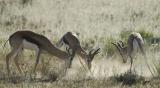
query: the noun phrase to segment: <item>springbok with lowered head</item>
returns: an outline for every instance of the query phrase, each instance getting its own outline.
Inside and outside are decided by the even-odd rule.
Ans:
[[[8,39],[12,50],[10,51],[6,57],[7,70],[8,74],[10,74],[9,63],[9,59],[12,58],[13,58],[16,66],[19,72],[22,73],[22,71],[20,67],[18,62],[17,55],[22,52],[23,49],[26,49],[35,50],[36,54],[36,60],[35,65],[33,71],[35,73],[36,68],[39,61],[40,54],[44,51],[50,54],[59,58],[60,59],[64,60],[64,61],[69,63],[72,57],[70,54],[60,50],[53,45],[49,40],[49,39],[42,35],[29,31],[18,31],[14,33],[8,38],[10,39]]]
[[[84,58],[85,64],[87,64],[88,69],[90,70],[91,66],[91,62],[92,62],[95,55],[99,53],[100,48],[96,49],[97,50],[92,49],[91,52],[90,50],[88,54],[82,47],[81,48],[80,42],[78,38],[78,36],[79,34],[71,32],[66,32],[68,33],[64,34],[62,38],[57,42],[56,46],[60,48],[62,45],[65,45],[67,49],[71,53],[74,58],[75,54],[78,54],[83,60]],[[71,67],[71,63],[73,59],[73,57],[70,61],[69,67],[70,65]]]
[[[123,61],[125,64],[128,57],[131,59],[130,71],[131,71],[133,60],[133,56],[132,55],[134,51],[138,49],[138,46],[140,50],[142,54],[142,55],[146,57],[144,49],[144,42],[142,36],[141,37],[140,33],[134,32],[130,34],[127,42],[127,46],[126,47],[122,41],[115,43],[111,43],[114,45],[115,45],[123,59]]]

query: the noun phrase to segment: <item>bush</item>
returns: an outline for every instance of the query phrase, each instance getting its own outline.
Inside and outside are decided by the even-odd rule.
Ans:
[[[140,29],[137,31],[136,32],[140,33],[143,39],[148,43],[149,43],[152,41],[150,40],[154,38],[154,34],[152,32],[146,31],[144,30],[146,29]],[[129,30],[131,31],[127,31],[123,30],[122,32],[121,30],[120,36],[121,40],[125,42],[126,43],[128,39],[129,35],[134,31]]]
[[[145,31],[144,29],[140,29],[142,30],[136,31],[140,33],[144,40],[148,43],[150,43],[151,39],[155,38],[154,37],[153,33],[151,32]]]
[[[124,31],[121,31],[120,35],[120,39],[125,42],[127,41],[129,36],[133,31],[129,30],[131,31],[122,30]]]
[[[81,45],[83,45],[83,47],[85,50],[89,49],[93,49],[92,48],[95,44],[95,39],[93,38],[89,38],[85,39],[84,41],[82,41]]]
[[[116,82],[121,83],[124,85],[130,85],[130,86],[134,84],[140,83],[141,82],[145,82],[145,78],[144,77],[139,75],[135,73],[128,72],[124,72],[126,73],[123,73],[119,75],[117,75],[110,77],[110,79]]]
[[[102,38],[104,39],[100,41],[103,41],[104,46],[103,50],[103,54],[106,54],[107,52],[107,56],[111,56],[115,53],[116,49],[113,45],[112,42],[115,42],[115,39],[111,37],[107,38]]]

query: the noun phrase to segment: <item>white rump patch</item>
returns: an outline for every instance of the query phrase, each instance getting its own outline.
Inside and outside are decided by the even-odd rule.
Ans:
[[[144,44],[143,38],[142,37],[140,33],[135,32],[131,33],[139,39],[141,40],[139,42],[143,44]],[[135,38],[133,41],[133,49],[134,51],[138,51],[139,45],[137,40]]]
[[[133,42],[133,50],[137,52],[139,47],[138,43],[136,39],[134,39]]]

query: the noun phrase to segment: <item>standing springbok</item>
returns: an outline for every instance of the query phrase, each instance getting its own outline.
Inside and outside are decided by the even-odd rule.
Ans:
[[[91,66],[91,62],[92,62],[95,55],[99,53],[100,48],[96,49],[97,50],[92,49],[91,52],[90,50],[88,54],[84,49],[83,50],[80,44],[80,42],[78,38],[76,37],[80,34],[78,34],[71,32],[66,32],[68,33],[64,34],[62,38],[58,41],[56,45],[58,45],[56,46],[60,48],[62,45],[65,45],[67,49],[68,51],[69,49],[70,54],[71,52],[73,57],[75,56],[75,54],[79,54],[77,55],[81,56],[82,60],[83,58],[85,62],[85,65],[86,63],[88,68],[90,71]],[[69,66],[71,66],[71,61],[72,63],[73,58],[72,59],[71,58],[70,62]]]
[[[36,60],[35,65],[33,71],[35,73],[36,68],[39,61],[40,53],[41,55],[42,51],[44,51],[65,61],[66,63],[68,60],[68,64],[70,62],[69,59],[71,60],[72,56],[69,54],[65,52],[60,50],[53,45],[49,40],[49,39],[42,35],[29,31],[18,31],[14,33],[8,38],[10,39],[8,39],[12,50],[9,53],[6,57],[7,71],[9,76],[10,72],[9,65],[9,59],[12,58],[13,58],[16,66],[19,72],[22,73],[22,71],[20,67],[19,68],[18,58],[17,60],[17,55],[22,52],[23,49],[26,49],[35,50],[36,54]]]
[[[142,36],[141,37],[140,33],[134,32],[130,34],[127,42],[127,46],[124,46],[124,43],[122,41],[115,43],[111,43],[114,45],[115,45],[123,59],[123,61],[125,64],[127,59],[129,55],[130,58],[131,60],[130,72],[131,71],[133,60],[133,59],[132,55],[135,50],[137,50],[138,46],[139,47],[141,52],[143,56],[145,56],[144,47],[144,42]]]

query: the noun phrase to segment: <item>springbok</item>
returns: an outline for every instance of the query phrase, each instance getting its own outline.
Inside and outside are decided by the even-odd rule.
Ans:
[[[91,66],[91,62],[92,62],[95,55],[99,53],[100,48],[96,49],[97,50],[92,49],[91,52],[90,50],[88,54],[84,49],[83,50],[80,44],[80,42],[78,38],[77,38],[79,34],[78,34],[71,32],[67,32],[67,33],[63,35],[61,39],[57,42],[56,46],[60,48],[62,45],[65,45],[67,49],[68,51],[69,49],[70,54],[71,52],[73,57],[75,56],[75,54],[79,55],[83,60],[84,58],[85,64],[87,64],[88,69],[90,70]],[[70,60],[70,62],[69,66],[71,66],[71,61],[72,63],[73,58]]]
[[[9,59],[12,58],[13,58],[16,66],[19,72],[22,73],[22,71],[20,67],[19,68],[18,58],[17,60],[17,55],[22,52],[23,49],[26,49],[35,50],[36,54],[36,60],[35,65],[33,70],[34,74],[36,69],[38,62],[39,64],[39,59],[40,55],[42,52],[43,51],[44,51],[50,54],[59,58],[60,59],[64,60],[64,61],[69,63],[69,58],[71,61],[72,56],[70,54],[60,50],[53,45],[49,40],[49,39],[42,35],[29,31],[18,31],[14,33],[9,37],[10,38],[6,41],[10,41],[9,42],[12,50],[7,54],[6,58],[7,70],[8,74],[10,74],[9,63]]]
[[[133,60],[133,59],[132,55],[134,51],[138,49],[138,47],[139,47],[142,54],[142,55],[146,57],[144,49],[144,42],[142,36],[141,37],[140,33],[134,32],[130,34],[127,42],[127,46],[126,47],[122,41],[115,43],[111,43],[114,45],[115,45],[123,59],[123,61],[125,64],[128,57],[128,55],[131,60],[130,71],[131,71]]]

